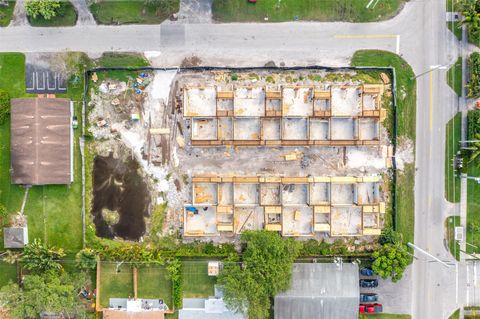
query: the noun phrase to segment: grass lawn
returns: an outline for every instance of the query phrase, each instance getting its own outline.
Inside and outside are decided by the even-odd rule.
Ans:
[[[462,92],[462,59],[459,57],[458,59],[452,67],[448,70],[447,75],[447,82],[450,87],[455,91],[458,96],[461,96]]]
[[[367,9],[368,0],[339,0],[335,1],[327,0],[284,0],[280,1],[276,0],[261,0],[254,4],[250,3],[245,0],[213,0],[213,4],[212,11],[214,19],[221,22],[264,22],[266,17],[268,17],[268,22],[280,22],[297,20],[314,21],[337,21],[364,22],[384,20],[391,18],[397,14],[405,1],[401,0],[385,0],[378,2],[374,9],[371,7]]]
[[[0,27],[3,27],[8,26],[9,22],[10,23],[13,13],[15,5],[15,1],[8,1],[8,6],[1,6],[0,4]]]
[[[16,277],[16,266],[14,265],[3,262],[0,262],[0,287],[7,285],[10,282],[16,282],[17,278]]]
[[[462,26],[460,21],[455,21],[451,22],[447,22],[447,26],[450,31],[456,36],[459,41],[463,40],[462,39]]]
[[[459,260],[460,250],[459,244],[455,241],[455,226],[459,226],[460,224],[460,217],[458,216],[450,216],[452,217],[448,217],[445,221],[445,238],[447,239],[450,252],[457,260]]]
[[[451,202],[460,202],[460,177],[455,175],[452,160],[455,154],[459,151],[460,147],[459,143],[461,136],[461,113],[457,113],[454,118],[450,120],[447,124],[446,131],[446,138],[445,161],[445,195],[447,200]]]
[[[480,184],[472,180],[468,180],[467,185],[467,243],[473,244],[479,248],[475,248],[469,245],[465,246],[468,253],[478,253],[480,252]],[[480,160],[477,160],[472,163],[468,165],[468,176],[480,176]]]
[[[412,68],[399,56],[390,52],[374,50],[363,50],[355,52],[351,62],[352,66],[379,66],[386,67],[391,66],[395,68],[396,72],[397,98],[396,115],[397,113],[397,138],[402,137],[406,137],[415,142],[416,86],[416,81],[411,79],[414,75]],[[396,228],[403,236],[405,242],[413,242],[414,234],[414,185],[415,167],[413,163],[405,165],[405,170],[397,172],[396,196]]]
[[[37,27],[54,27],[71,26],[75,26],[77,19],[77,13],[74,7],[70,1],[62,1],[61,6],[58,11],[55,17],[54,17],[49,20],[44,19],[42,16],[37,16],[34,20],[33,18],[29,18],[30,25]]]
[[[208,269],[208,261],[184,261],[182,265],[183,287],[183,298],[206,298],[214,294],[214,286],[216,282],[216,277],[208,276],[207,267]]]
[[[128,24],[159,24],[168,18],[170,15],[179,11],[179,0],[168,0],[168,6],[157,10],[154,6],[146,6],[143,1],[114,1],[102,0],[90,5],[90,9],[97,23],[109,25]]]
[[[448,318],[451,319],[459,319],[460,317],[460,309],[458,309]]]
[[[374,314],[364,315],[360,314],[359,317],[359,319],[410,319],[411,317],[410,315],[396,314],[392,314],[382,313],[380,314]]]
[[[165,267],[161,266],[153,266],[149,267],[143,267],[138,269],[138,297],[141,298],[159,299],[163,299],[166,304],[171,308],[173,308],[172,299],[172,282],[169,276],[168,272]]]
[[[76,251],[82,248],[81,190],[81,171],[78,138],[78,129],[75,133],[74,145],[75,149],[74,156],[74,183],[69,186],[58,185],[36,186],[30,188],[24,212],[27,217],[30,241],[36,238],[69,251]],[[20,210],[25,192],[24,188],[10,183],[9,171],[10,167],[10,121],[0,125],[0,172],[7,172],[0,175],[0,203],[6,206],[8,213],[13,214]],[[8,91],[12,98],[29,96],[25,93],[25,58],[23,54],[11,53],[0,54],[0,89]],[[80,116],[79,108],[80,104],[75,104],[75,113]],[[0,236],[0,247],[3,247],[3,236]]]
[[[107,52],[102,55],[96,62],[97,67],[112,68],[134,68],[149,67],[150,65],[149,61],[141,54],[127,53],[121,53]],[[97,72],[98,78],[99,79],[97,83],[101,83],[104,79],[115,79],[126,82],[130,79],[137,77],[139,72],[134,71],[114,70],[111,70],[103,72]]]
[[[116,262],[109,263],[103,262],[101,266],[100,287],[98,287],[100,295],[100,305],[103,307],[109,307],[109,298],[124,298],[133,297],[134,293],[132,268],[128,264],[123,264],[118,268],[119,272],[116,271]]]

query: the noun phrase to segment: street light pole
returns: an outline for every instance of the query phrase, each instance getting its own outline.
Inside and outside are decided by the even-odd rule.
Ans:
[[[420,252],[437,261],[446,267],[448,268],[452,267],[450,265],[444,262],[438,258],[434,256],[417,246],[409,242],[408,241],[407,245],[412,248]]]
[[[437,65],[433,67],[432,67],[427,71],[421,73],[415,76],[410,78],[410,80],[413,80],[419,77],[429,73],[435,70],[440,69],[444,69],[452,64],[446,64],[444,65]]]

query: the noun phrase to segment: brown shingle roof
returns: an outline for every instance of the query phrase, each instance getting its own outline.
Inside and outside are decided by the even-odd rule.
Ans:
[[[30,98],[12,99],[11,106],[11,174],[12,184],[28,184],[33,185],[56,184],[68,184],[72,182],[71,169],[71,113],[69,100],[65,99]]]

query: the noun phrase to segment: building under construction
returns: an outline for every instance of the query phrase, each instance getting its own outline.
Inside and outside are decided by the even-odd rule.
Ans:
[[[223,233],[231,233],[238,234],[246,230],[258,230],[262,229],[281,232],[283,236],[312,236],[316,233],[326,233],[332,236],[346,236],[379,235],[381,231],[381,219],[386,210],[382,192],[383,180],[381,176],[347,177],[220,177],[197,176],[192,178],[192,202],[186,205],[184,211],[184,236],[217,236]]]
[[[360,85],[346,84],[325,84],[321,85],[244,85],[240,86],[232,85],[224,87],[216,86],[186,86],[183,91],[183,116],[191,120],[191,146],[223,146],[227,145],[250,146],[282,146],[317,145],[321,146],[338,145],[380,145],[380,126],[386,115],[386,111],[382,106],[382,96],[384,92],[384,86],[380,84],[364,84]]]

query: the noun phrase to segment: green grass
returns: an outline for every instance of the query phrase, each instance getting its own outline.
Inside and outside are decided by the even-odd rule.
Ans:
[[[392,314],[382,313],[380,314],[374,314],[364,315],[360,314],[359,317],[359,319],[411,319],[411,317],[410,315],[398,314]]]
[[[55,17],[48,20],[45,19],[41,16],[37,16],[34,20],[33,18],[29,18],[30,25],[37,27],[54,27],[73,26],[76,24],[77,18],[77,13],[74,7],[70,1],[62,1],[61,6],[58,11]]]
[[[447,123],[446,132],[445,164],[445,195],[447,200],[454,203],[460,201],[460,178],[456,173],[453,168],[452,164],[453,164],[452,160],[455,154],[459,151],[460,147],[459,142],[461,138],[461,113],[457,113],[454,118]]]
[[[146,6],[143,1],[114,1],[102,0],[90,5],[90,9],[97,23],[109,25],[126,24],[159,24],[168,18],[170,15],[179,11],[179,0],[168,0],[169,4],[167,8],[162,8],[157,10],[154,6]]]
[[[103,307],[109,307],[109,298],[124,298],[133,297],[134,293],[132,269],[130,265],[124,264],[119,266],[119,272],[116,271],[116,263],[107,263],[103,262],[101,266],[100,287],[99,291],[100,295],[100,305]]]
[[[140,298],[163,299],[166,304],[171,308],[173,308],[172,299],[172,282],[169,276],[168,272],[165,267],[161,266],[160,267],[154,266],[156,267],[143,267],[138,269],[138,297]]]
[[[480,223],[480,184],[472,180],[468,180],[467,185],[467,243],[473,244],[479,248],[475,248],[468,245],[466,247],[467,253],[476,253],[480,252],[480,235],[479,229]],[[480,176],[480,160],[476,159],[473,163],[468,164],[468,170],[467,172],[468,176]]]
[[[100,305],[107,308],[109,304],[109,298],[123,298],[134,297],[133,271],[130,265],[126,264],[122,264],[118,268],[121,272],[116,272],[116,263],[112,262],[102,262],[101,268],[100,285]],[[139,298],[163,299],[166,304],[172,308],[172,283],[165,267],[161,266],[153,266],[149,267],[142,267],[138,268],[138,275],[137,292]]]
[[[458,216],[450,216],[452,217],[448,217],[445,221],[445,238],[447,239],[448,243],[449,251],[451,252],[452,256],[458,260],[459,260],[460,250],[459,244],[455,241],[455,226],[459,226],[460,224],[460,217]]]
[[[0,287],[7,285],[10,282],[16,282],[17,279],[16,274],[17,276],[16,270],[16,266],[14,265],[3,262],[0,262]]]
[[[463,40],[462,39],[462,25],[460,21],[454,21],[450,22],[447,22],[447,26],[450,31],[456,36],[459,41]]]
[[[15,1],[8,1],[8,6],[0,6],[0,27],[7,27],[10,22],[12,18],[15,5]]]
[[[460,319],[460,309],[458,309],[448,318],[451,319]]]
[[[28,197],[24,212],[27,217],[30,240],[38,238],[52,245],[63,248],[68,251],[76,251],[82,248],[81,190],[81,162],[78,142],[79,130],[75,130],[74,144],[74,182],[71,186],[59,185],[37,186],[30,188]],[[0,203],[6,206],[8,212],[12,215],[20,210],[25,190],[21,187],[10,183],[9,171],[10,167],[10,121],[0,125],[0,172],[4,172],[0,176]],[[23,54],[11,53],[0,54],[0,89],[8,91],[13,98],[29,96],[25,93],[25,58]],[[76,115],[81,119],[80,104],[76,103],[75,108]],[[3,235],[0,239],[0,247],[3,247]]]
[[[406,61],[399,56],[390,52],[374,50],[363,50],[355,52],[351,62],[352,66],[366,66],[393,67],[396,71],[397,105],[396,109],[397,119],[397,138],[402,137],[406,137],[415,142],[416,84],[413,71]],[[396,228],[403,236],[405,242],[413,242],[414,234],[414,186],[415,168],[414,164],[407,164],[403,171],[397,171],[396,195]]]
[[[183,298],[208,298],[208,296],[212,296],[214,293],[214,286],[216,282],[216,277],[208,276],[208,261],[184,261],[182,265],[183,287]]]
[[[149,61],[141,54],[129,53],[122,53],[108,52],[101,55],[103,56],[96,61],[96,67],[113,68],[136,68],[149,67],[150,65]],[[110,71],[98,72],[97,71],[98,79],[97,83],[101,83],[104,79],[114,79],[127,82],[129,79],[133,79],[138,76],[139,72],[133,71],[126,71],[108,70]],[[93,81],[91,84],[94,85]]]
[[[448,70],[447,75],[447,82],[449,86],[453,89],[458,96],[462,96],[462,61],[461,57],[459,57],[453,66]]]
[[[268,22],[277,22],[292,21],[296,19],[307,21],[335,21],[364,22],[384,20],[388,19],[396,15],[402,7],[405,1],[401,0],[384,0],[377,3],[376,7],[367,9],[368,0],[363,1],[357,0],[339,0],[335,1],[327,0],[284,0],[280,1],[276,0],[260,0],[255,4],[250,3],[246,0],[213,0],[213,4],[212,11],[214,19],[221,22],[264,22],[266,17],[268,17]]]

